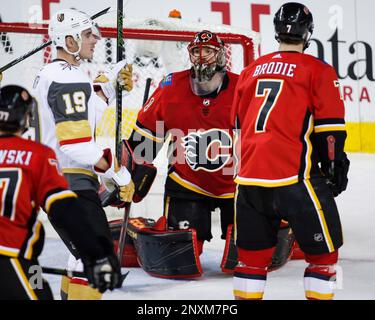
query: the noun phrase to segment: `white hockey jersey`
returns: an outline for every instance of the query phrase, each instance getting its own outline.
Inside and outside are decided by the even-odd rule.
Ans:
[[[54,149],[63,172],[68,178],[72,190],[87,189],[87,183],[81,183],[82,179],[69,179],[70,174],[90,176],[97,181],[97,177],[94,173],[93,166],[103,156],[103,151],[96,143],[94,139],[96,125],[100,119],[107,105],[104,101],[95,94],[92,82],[88,76],[79,67],[73,66],[62,60],[56,60],[41,69],[35,80],[33,88],[34,97],[38,100],[41,142]]]

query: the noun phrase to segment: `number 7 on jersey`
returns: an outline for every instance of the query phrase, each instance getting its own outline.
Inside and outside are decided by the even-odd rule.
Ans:
[[[259,110],[257,118],[255,124],[255,133],[265,132],[268,119],[273,109],[276,104],[283,87],[283,80],[271,79],[259,79],[257,83],[256,92],[255,97],[264,97],[263,102]]]

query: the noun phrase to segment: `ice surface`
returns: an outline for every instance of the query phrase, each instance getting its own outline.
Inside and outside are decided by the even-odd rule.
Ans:
[[[349,176],[349,185],[347,191],[337,198],[337,203],[341,216],[344,233],[344,245],[340,251],[338,284],[340,288],[336,292],[335,300],[358,299],[375,299],[375,274],[373,270],[375,266],[375,154],[357,154],[349,154],[351,165]],[[168,280],[151,277],[139,268],[122,269],[124,271],[131,270],[122,289],[104,294],[103,299],[123,300],[150,300],[155,299],[168,300],[191,300],[195,299],[222,300],[232,300],[232,276],[220,272],[220,264],[224,242],[220,238],[219,221],[216,217],[213,229],[214,238],[211,243],[205,244],[204,252],[201,258],[204,274],[201,278],[194,280]],[[271,300],[285,299],[287,300],[304,299],[303,276],[305,261],[289,261],[282,269],[269,274],[264,298]],[[47,224],[47,240],[40,261],[43,266],[65,267],[68,255],[67,251],[62,243]],[[50,284],[56,299],[60,298],[59,294],[60,276],[44,275]]]

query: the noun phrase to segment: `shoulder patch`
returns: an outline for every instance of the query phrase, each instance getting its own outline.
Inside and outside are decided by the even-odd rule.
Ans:
[[[162,81],[161,82],[160,87],[162,88],[166,86],[171,86],[172,84],[173,73],[171,73],[164,77]]]

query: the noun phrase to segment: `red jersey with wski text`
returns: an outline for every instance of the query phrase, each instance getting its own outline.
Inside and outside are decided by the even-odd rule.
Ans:
[[[212,197],[221,198],[233,198],[235,189],[235,184],[233,180],[234,166],[232,154],[233,142],[233,135],[230,116],[234,90],[238,79],[238,74],[227,72],[220,90],[217,96],[205,97],[195,95],[191,90],[190,81],[190,69],[168,75],[160,84],[158,88],[139,112],[137,122],[134,129],[142,135],[157,142],[162,142],[171,133],[175,149],[174,158],[169,171],[169,177],[182,186],[195,192]]]
[[[52,203],[56,200],[75,195],[69,190],[67,183],[63,176],[59,173],[57,160],[53,150],[33,141],[14,136],[0,136],[0,143],[0,255],[33,259],[39,255],[43,245],[44,235],[43,228],[37,217],[40,206],[48,213]]]
[[[303,53],[285,51],[272,53],[259,58],[250,65],[241,73],[235,93],[232,111],[232,121],[240,130],[240,144],[236,147],[236,151],[240,158],[240,165],[238,174],[235,181],[239,184],[271,187],[289,185],[310,178],[310,174],[317,169],[317,161],[312,161],[313,147],[312,139],[314,134],[326,131],[345,131],[344,110],[344,105],[340,96],[339,85],[336,73],[333,67],[314,57]]]

